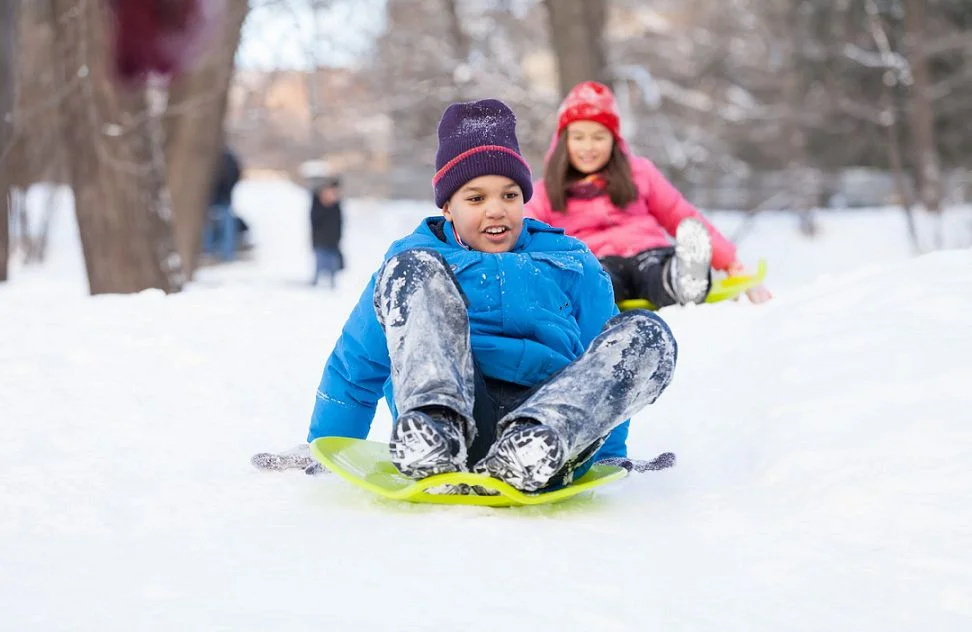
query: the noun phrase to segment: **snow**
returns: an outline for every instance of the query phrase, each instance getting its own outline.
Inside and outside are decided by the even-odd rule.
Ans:
[[[680,342],[679,366],[669,391],[634,419],[629,447],[641,459],[672,449],[680,460],[673,470],[634,476],[563,505],[516,509],[406,505],[377,499],[331,476],[256,472],[248,464],[253,452],[286,449],[303,440],[324,359],[386,246],[435,209],[431,203],[348,200],[347,269],[336,292],[306,287],[312,268],[304,191],[282,183],[245,182],[235,198],[258,243],[255,259],[203,270],[187,292],[167,297],[151,290],[134,296],[88,297],[68,200],[56,213],[50,256],[41,267],[12,266],[10,283],[0,287],[0,624],[2,630],[515,630],[867,631],[972,630],[972,388],[972,326],[972,251],[963,248],[912,257],[901,214],[886,210],[824,214],[818,242],[803,241],[792,216],[766,214],[739,245],[746,262],[768,258],[774,301],[760,307],[741,302],[662,311]],[[967,208],[949,219],[956,247],[969,229]],[[372,435],[384,439],[390,422],[382,405]],[[714,221],[732,235],[740,218],[714,213]]]

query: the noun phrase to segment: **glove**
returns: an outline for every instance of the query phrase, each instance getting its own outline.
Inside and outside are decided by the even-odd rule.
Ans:
[[[253,455],[249,461],[255,468],[266,471],[282,471],[294,469],[304,470],[305,474],[312,475],[327,473],[326,469],[310,454],[309,444],[303,443],[283,452],[275,453],[264,452]]]
[[[676,457],[674,453],[670,452],[666,452],[659,455],[650,461],[623,457],[614,457],[600,460],[596,464],[610,465],[624,468],[630,472],[644,473],[648,471],[655,471],[669,468],[674,466],[676,462]]]
[[[316,462],[304,469],[304,474],[311,476],[315,476],[330,473],[320,462]]]

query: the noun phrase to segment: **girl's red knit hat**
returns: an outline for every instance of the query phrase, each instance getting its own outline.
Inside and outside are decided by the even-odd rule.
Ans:
[[[616,101],[612,92],[608,87],[600,83],[592,81],[587,81],[577,85],[570,91],[561,104],[558,113],[557,137],[572,122],[584,120],[600,123],[610,130],[615,139],[620,139],[620,120]]]

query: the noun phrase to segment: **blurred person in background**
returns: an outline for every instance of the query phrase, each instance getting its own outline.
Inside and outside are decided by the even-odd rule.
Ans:
[[[232,210],[232,192],[240,179],[242,171],[238,159],[229,148],[224,148],[213,185],[212,194],[203,231],[202,244],[203,254],[214,256],[223,261],[230,261],[234,259],[240,237],[250,229],[240,218],[236,217]]]
[[[311,284],[315,287],[322,275],[326,277],[330,288],[336,288],[336,273],[343,268],[343,256],[340,250],[340,242],[342,235],[342,213],[340,195],[340,179],[334,175],[324,179],[322,183],[313,189],[310,216],[313,249],[315,257],[315,269]]]
[[[211,44],[216,27],[225,17],[225,3],[219,0],[109,0],[108,4],[114,14],[112,45],[112,63],[117,76],[125,82],[134,84],[144,82],[152,73],[168,76],[183,71],[201,57],[206,47]]]

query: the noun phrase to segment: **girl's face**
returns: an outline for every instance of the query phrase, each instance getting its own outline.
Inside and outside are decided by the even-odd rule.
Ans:
[[[443,208],[444,217],[452,222],[461,240],[472,249],[485,252],[497,253],[510,251],[517,242],[523,227],[523,196],[520,186],[505,176],[485,175],[466,182],[449,200]]]
[[[608,128],[601,124],[593,121],[576,121],[567,125],[567,148],[569,161],[572,167],[583,174],[590,174],[595,173],[603,169],[610,159],[614,143],[613,136]]]

